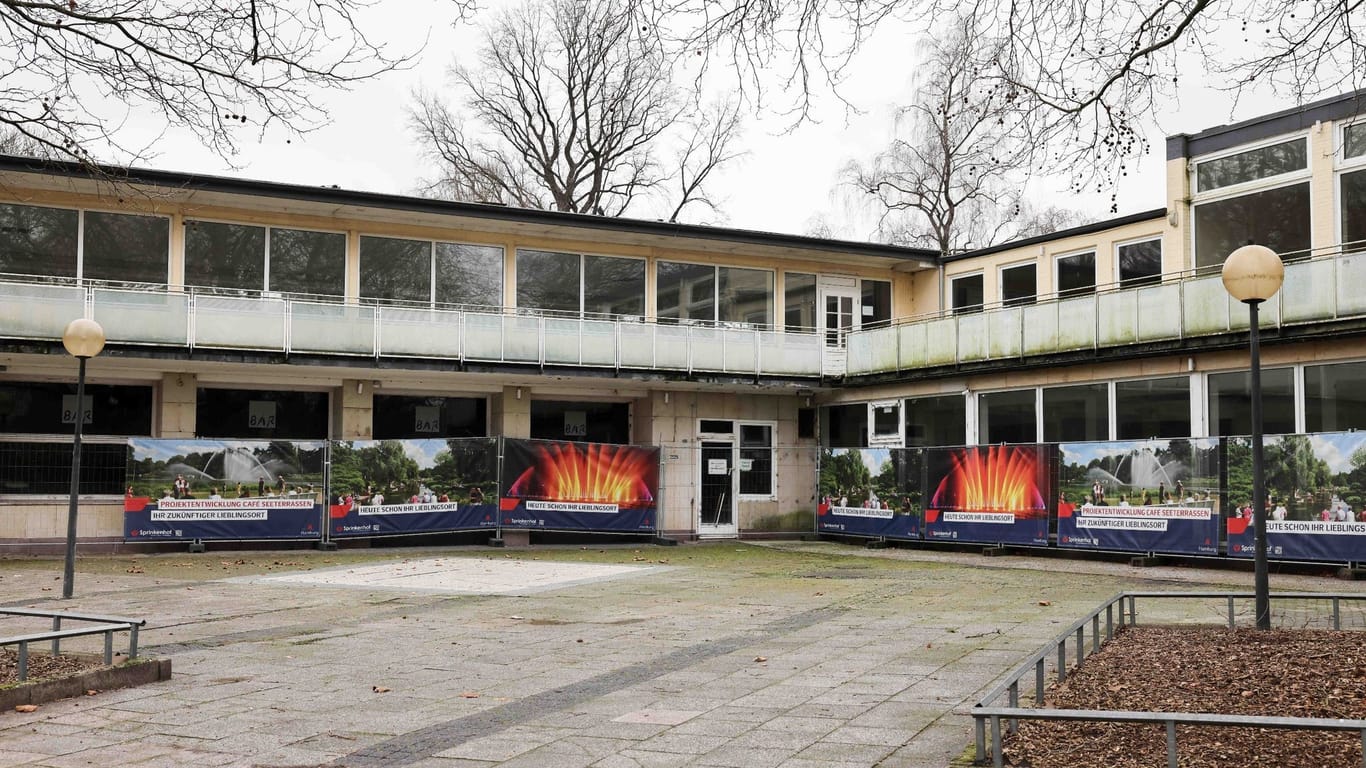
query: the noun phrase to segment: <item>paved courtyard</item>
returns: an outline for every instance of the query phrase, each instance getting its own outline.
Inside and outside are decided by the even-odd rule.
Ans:
[[[767,768],[946,766],[971,742],[970,704],[1024,656],[1109,595],[1124,589],[1250,588],[1251,574],[1190,568],[1141,568],[1094,562],[899,550],[872,551],[828,543],[782,543],[763,546],[726,542],[665,548],[406,551],[351,553],[215,553],[147,558],[123,570],[80,564],[75,600],[60,601],[60,561],[0,562],[0,603],[145,617],[144,652],[174,660],[172,681],[44,705],[34,713],[0,712],[0,766],[350,766],[637,768],[688,766]],[[1356,584],[1323,577],[1277,575],[1272,590],[1360,590]],[[250,574],[237,573],[246,561],[271,564]]]

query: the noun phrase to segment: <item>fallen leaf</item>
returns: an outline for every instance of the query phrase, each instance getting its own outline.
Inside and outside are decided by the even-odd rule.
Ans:
[[[391,689],[387,687],[377,685],[372,687],[373,692],[378,693],[386,693],[391,691]]]
[[[518,615],[514,615],[509,617],[512,620],[521,620],[525,617]]]
[[[767,657],[762,656],[758,656],[753,660],[757,663],[762,663],[767,662]]]
[[[461,698],[471,699],[475,699],[480,697],[480,693],[476,692],[469,691],[461,693]]]
[[[85,696],[93,696],[97,695],[101,691],[94,689],[89,689],[85,691]]]
[[[1051,601],[1047,600],[1041,600],[1037,602],[1039,606],[1045,606],[1043,607],[1051,606]]]
[[[21,704],[14,707],[15,712],[28,713],[36,711],[39,707],[38,705],[30,704]]]

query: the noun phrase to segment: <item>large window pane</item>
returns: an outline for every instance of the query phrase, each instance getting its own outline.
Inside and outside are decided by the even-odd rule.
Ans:
[[[1116,382],[1115,386],[1116,428],[1116,439],[1173,438],[1191,436],[1189,378],[1181,376],[1161,379]]]
[[[986,393],[978,395],[979,415],[979,444],[1014,443],[1033,443],[1037,441],[1035,389],[1002,392]]]
[[[1251,434],[1250,372],[1219,373],[1208,376],[1209,422],[1210,434],[1219,436]],[[1267,434],[1294,433],[1294,405],[1292,368],[1264,369],[1261,375],[1263,432]]]
[[[253,291],[262,291],[265,287],[265,251],[266,231],[264,227],[213,222],[187,221],[185,225],[185,282],[186,286]]]
[[[739,492],[743,494],[764,495],[773,495],[773,452],[772,427],[767,425],[742,425],[740,427],[739,466]]]
[[[1353,172],[1341,175],[1341,192],[1340,197],[1343,249],[1348,252],[1366,249],[1366,171]]]
[[[784,274],[785,294],[785,324],[788,332],[815,332],[817,325],[816,311],[817,303],[817,277],[813,274],[788,272]]]
[[[984,295],[983,275],[977,274],[951,279],[951,293],[952,309],[955,313],[978,312],[982,310]]]
[[[888,324],[892,317],[891,283],[887,281],[864,279],[860,281],[861,287],[861,327],[868,328]]]
[[[1366,155],[1366,122],[1345,126],[1344,131],[1344,156],[1349,159]]]
[[[904,404],[905,418],[904,444],[908,447],[929,446],[958,446],[966,443],[966,409],[965,398],[961,395],[941,395],[906,399]]]
[[[66,495],[70,491],[72,447],[69,443],[48,442],[0,441],[0,494]],[[122,496],[128,479],[129,449],[125,442],[109,443],[88,441],[81,444],[80,494],[102,494]]]
[[[158,216],[89,212],[85,213],[83,260],[83,275],[85,279],[163,285],[167,284],[169,251],[169,219]]]
[[[428,241],[362,236],[360,240],[360,298],[427,303],[431,302],[431,264],[432,243]]]
[[[1043,389],[1044,442],[1087,441],[1107,440],[1109,436],[1108,415],[1108,385],[1102,383],[1076,386],[1049,388]]]
[[[1302,137],[1279,144],[1252,150],[1221,158],[1201,162],[1197,164],[1197,191],[1201,192],[1305,169],[1307,168],[1307,141]]]
[[[218,438],[328,439],[329,394],[323,392],[305,392],[278,390],[242,390],[199,388],[197,394],[196,433],[199,437]]]
[[[1196,268],[1220,266],[1232,251],[1246,244],[1264,245],[1275,251],[1285,260],[1307,256],[1311,244],[1310,229],[1310,184],[1305,183],[1252,193],[1229,199],[1200,204],[1195,207]]]
[[[373,422],[374,439],[407,439],[481,437],[487,435],[487,400],[483,398],[397,396],[376,395],[374,399]]]
[[[630,404],[624,403],[558,401],[533,400],[531,404],[531,439],[543,439],[609,443],[630,443]]]
[[[17,205],[0,205],[0,274],[15,274],[67,278],[76,277],[77,257],[78,212],[73,210]]]
[[[346,238],[345,234],[287,229],[271,229],[270,234],[269,290],[284,293],[306,294],[318,297],[338,298],[344,294],[345,280]]]
[[[584,290],[584,312],[605,315],[622,315],[643,317],[645,313],[645,261],[641,259],[598,256],[584,256],[583,276]]]
[[[1003,306],[1011,306],[1032,304],[1036,301],[1037,287],[1037,264],[1029,263],[1001,269],[1001,289]]]
[[[1159,283],[1162,271],[1162,242],[1159,238],[1135,243],[1125,244],[1118,246],[1118,264],[1120,281],[1123,287],[1131,287]]]
[[[41,434],[73,434],[77,409],[75,383],[49,383],[3,382],[0,386],[0,433]],[[151,434],[153,393],[151,386],[129,386],[94,384],[86,383],[83,433],[90,435],[145,436]],[[69,461],[71,450],[68,444],[67,455]]]
[[[437,303],[466,305],[482,307],[501,307],[503,302],[504,250],[498,247],[447,243],[436,243],[435,249],[436,267],[436,299]]]
[[[867,405],[861,403],[852,405],[838,405],[821,408],[821,442],[824,447],[832,448],[841,447],[868,447]]]
[[[692,319],[710,321],[715,319],[715,278],[716,268],[712,266],[661,261],[656,264],[657,280],[657,318],[673,320]]]
[[[718,292],[717,319],[723,322],[741,322],[767,327],[773,324],[774,296],[774,275],[772,271],[725,267],[717,267]]]
[[[581,309],[580,282],[580,255],[574,254],[519,249],[516,253],[517,303],[518,308],[564,312],[578,314]]]
[[[1090,252],[1061,257],[1057,259],[1057,292],[1060,297],[1080,295],[1094,292],[1095,286],[1095,252]]]
[[[1306,432],[1324,432],[1366,429],[1366,363],[1349,363],[1333,365],[1306,366],[1304,371]]]

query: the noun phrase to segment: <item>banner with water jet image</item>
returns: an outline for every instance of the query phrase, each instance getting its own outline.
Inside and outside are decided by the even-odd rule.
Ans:
[[[856,448],[822,450],[820,461],[817,531],[821,533],[901,539],[919,539],[922,513],[922,476],[924,451],[920,449]]]
[[[1219,440],[1210,438],[1102,442],[1068,443],[1060,444],[1057,516],[1058,545],[1063,548],[1201,555],[1219,554]]]
[[[124,541],[163,541],[311,539],[321,538],[323,470],[327,444],[323,442],[130,438],[130,453],[124,507]]]
[[[972,543],[1001,544],[1009,543],[1044,546],[1049,544],[1049,501],[1052,497],[1052,445],[995,445],[955,448],[925,448],[927,498],[924,527],[926,540]]]
[[[332,443],[328,531],[330,538],[347,538],[463,531],[497,527],[497,438],[454,438],[369,441],[337,441]]]
[[[500,500],[500,523],[503,528],[641,533],[656,530],[660,453],[658,448],[627,445],[505,439],[502,476],[504,485]]]

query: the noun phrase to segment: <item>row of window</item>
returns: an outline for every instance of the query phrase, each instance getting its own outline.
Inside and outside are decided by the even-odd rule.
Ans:
[[[1160,282],[1162,272],[1162,242],[1159,237],[1117,245],[1116,258],[1121,287],[1136,287]],[[1096,289],[1096,251],[1090,250],[1056,257],[1054,261],[1054,282],[1057,297],[1062,298],[1093,293]],[[1037,263],[1030,262],[1000,267],[999,272],[1000,304],[1006,307],[1033,304],[1038,298]],[[952,278],[950,282],[950,307],[957,313],[982,311],[986,303],[984,277],[981,272]]]
[[[1192,376],[1172,377],[978,393],[975,398],[975,435],[968,422],[970,398],[964,395],[943,395],[827,408],[822,436],[827,447],[858,447],[873,444],[915,446],[1120,440],[1192,437]],[[1266,434],[1327,432],[1366,429],[1366,362],[1275,368],[1263,371],[1263,427]],[[1250,374],[1244,371],[1204,375],[1203,412],[1207,420],[1204,432],[1211,436],[1250,434]]]

